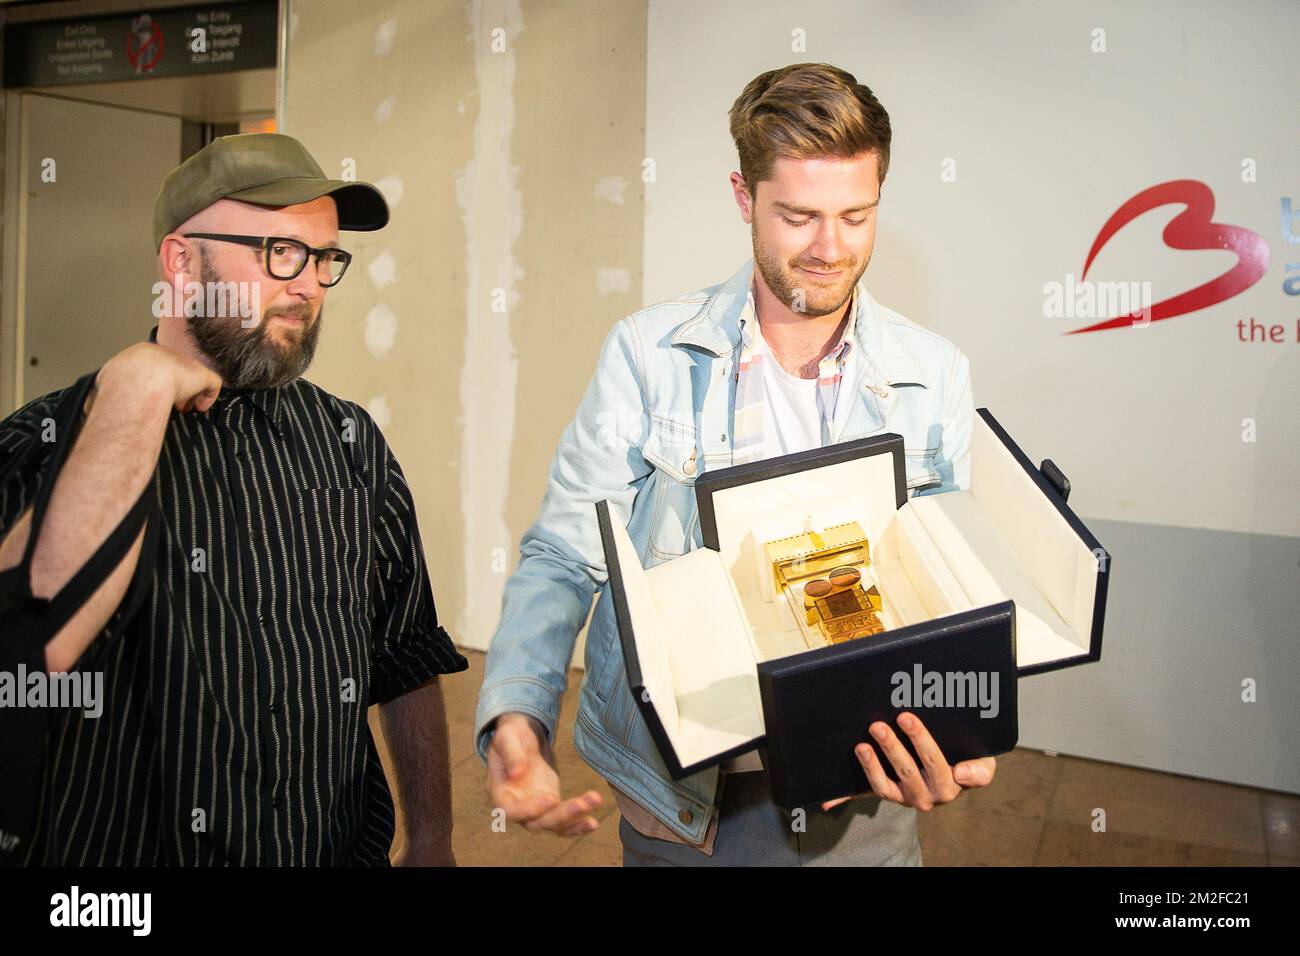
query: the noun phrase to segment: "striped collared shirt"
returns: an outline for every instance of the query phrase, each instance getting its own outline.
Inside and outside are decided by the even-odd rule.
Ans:
[[[768,360],[771,349],[763,349],[759,341],[761,331],[755,308],[754,287],[751,281],[746,302],[739,319],[741,334],[741,353],[738,365],[733,428],[733,464],[739,464],[768,457],[768,438],[765,434],[764,423],[766,401],[762,384],[761,363]],[[821,446],[829,445],[842,378],[853,349],[856,314],[856,292],[850,295],[845,326],[840,341],[819,362],[816,396],[821,423]]]
[[[78,661],[77,672],[103,674],[102,714],[94,719],[78,708],[53,712],[41,789],[40,818],[29,862],[67,865],[156,864],[385,864],[394,830],[392,799],[367,721],[367,705],[388,701],[439,674],[468,667],[437,620],[409,487],[377,427],[363,410],[301,379],[278,389],[223,392],[207,414],[171,414],[152,484],[161,517],[157,544],[135,586],[148,588],[137,611],[125,621],[119,611]],[[0,460],[39,442],[62,391],[33,401],[0,423]],[[34,498],[48,451],[38,450],[0,492],[0,535],[7,531]]]

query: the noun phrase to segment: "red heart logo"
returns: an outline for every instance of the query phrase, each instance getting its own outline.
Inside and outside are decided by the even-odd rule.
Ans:
[[[1180,203],[1187,207],[1169,222],[1162,234],[1165,245],[1180,250],[1230,249],[1238,260],[1234,267],[1213,280],[1181,294],[1164,299],[1150,307],[1150,321],[1154,322],[1206,308],[1238,294],[1257,282],[1266,271],[1270,260],[1269,248],[1260,235],[1244,228],[1211,221],[1215,203],[1213,193],[1206,184],[1193,180],[1177,180],[1154,186],[1134,196],[1120,207],[1103,226],[1089,251],[1082,275],[1086,280],[1088,269],[1103,246],[1118,230],[1141,214],[1167,204]],[[1074,334],[1130,326],[1141,317],[1141,313],[1109,319],[1065,334]]]

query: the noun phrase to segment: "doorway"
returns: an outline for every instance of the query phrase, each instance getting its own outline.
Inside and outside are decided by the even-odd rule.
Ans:
[[[153,325],[157,264],[152,242],[152,208],[163,178],[179,163],[220,134],[275,131],[279,68],[259,68],[207,74],[6,90],[4,96],[4,182],[3,279],[0,285],[0,418],[36,398],[70,384],[128,346],[145,339]]]

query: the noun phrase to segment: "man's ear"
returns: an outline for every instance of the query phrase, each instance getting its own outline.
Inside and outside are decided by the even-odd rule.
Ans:
[[[733,195],[744,221],[748,224],[752,222],[754,211],[753,207],[754,201],[749,187],[741,173],[733,172],[729,177],[733,190]]]
[[[165,237],[160,247],[159,254],[160,267],[165,280],[170,284],[176,282],[179,275],[181,283],[196,277],[199,271],[199,265],[195,249],[190,242],[174,232]]]

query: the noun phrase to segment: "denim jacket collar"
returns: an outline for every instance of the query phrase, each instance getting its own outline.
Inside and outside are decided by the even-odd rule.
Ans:
[[[744,308],[755,262],[751,259],[710,296],[698,313],[679,327],[671,339],[673,346],[701,348],[718,357],[739,349],[741,341],[740,317]],[[931,384],[917,361],[902,345],[878,314],[879,307],[860,280],[857,287],[855,329],[856,340],[864,360],[864,367],[874,380],[871,384],[915,383],[930,389]]]

